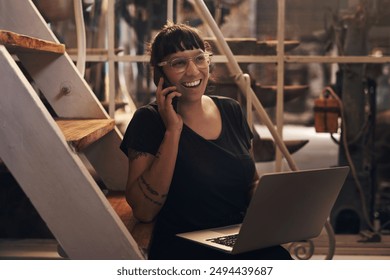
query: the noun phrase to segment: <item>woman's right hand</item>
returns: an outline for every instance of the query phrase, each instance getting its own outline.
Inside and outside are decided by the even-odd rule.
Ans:
[[[170,86],[163,89],[164,79],[160,78],[157,88],[156,94],[156,98],[159,112],[161,116],[166,127],[166,131],[182,131],[183,121],[180,115],[175,111],[173,106],[172,101],[174,97],[180,97],[182,94],[176,91],[176,86]]]

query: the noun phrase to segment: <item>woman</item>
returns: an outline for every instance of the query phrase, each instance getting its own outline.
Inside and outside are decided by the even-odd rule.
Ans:
[[[153,68],[155,82],[157,86],[155,102],[138,109],[128,127],[120,148],[129,156],[129,168],[126,198],[133,211],[134,216],[142,222],[156,221],[149,251],[149,259],[290,259],[290,255],[280,246],[233,256],[175,237],[177,233],[237,223],[241,223],[250,199],[250,195],[258,177],[250,152],[252,135],[240,106],[235,100],[229,98],[205,95],[209,77],[210,47],[199,35],[197,30],[184,24],[168,23],[156,36],[150,47],[150,62]]]

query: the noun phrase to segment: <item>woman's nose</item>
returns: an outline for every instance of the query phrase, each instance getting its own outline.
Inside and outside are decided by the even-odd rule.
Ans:
[[[186,71],[188,73],[198,73],[199,71],[199,70],[197,66],[191,58],[190,60],[189,58],[188,63]]]

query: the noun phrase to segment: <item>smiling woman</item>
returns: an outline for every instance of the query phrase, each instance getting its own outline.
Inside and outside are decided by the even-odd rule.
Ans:
[[[168,23],[156,36],[149,48],[151,57],[150,62],[153,68],[154,80],[157,86],[156,101],[138,109],[134,115],[125,133],[121,148],[129,159],[128,177],[126,191],[126,198],[133,210],[134,216],[143,223],[155,221],[155,226],[149,250],[149,259],[292,259],[287,251],[280,246],[232,256],[179,238],[175,235],[182,232],[241,223],[246,211],[254,185],[258,179],[254,161],[251,155],[251,141],[253,135],[238,102],[229,98],[212,95],[205,95],[210,75],[209,69],[211,52],[210,46],[200,36],[197,30],[187,25]]]

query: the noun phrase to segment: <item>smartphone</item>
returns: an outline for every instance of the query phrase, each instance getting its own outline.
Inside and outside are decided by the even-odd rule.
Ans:
[[[162,76],[164,80],[163,88],[167,88],[168,87],[173,86],[170,82],[166,76],[160,69],[156,67],[155,69],[154,76],[154,82],[157,87],[159,81]],[[174,97],[172,100],[172,105],[175,111],[177,112],[177,107],[178,97]],[[168,95],[172,92],[170,92],[166,95]]]

